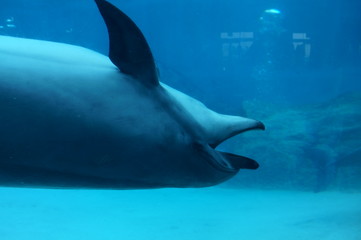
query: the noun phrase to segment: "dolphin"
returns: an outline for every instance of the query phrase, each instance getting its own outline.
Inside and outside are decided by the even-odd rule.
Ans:
[[[219,114],[209,109],[200,102],[160,82],[154,60],[149,46],[140,30],[131,19],[112,4],[104,0],[95,0],[108,29],[110,46],[108,57],[94,51],[80,47],[66,44],[5,36],[0,37],[0,185],[18,187],[116,189],[138,189],[172,187],[205,187],[218,184],[232,177],[241,169],[258,169],[258,163],[249,158],[215,150],[220,143],[233,136],[252,129],[266,129],[262,122],[246,118]]]

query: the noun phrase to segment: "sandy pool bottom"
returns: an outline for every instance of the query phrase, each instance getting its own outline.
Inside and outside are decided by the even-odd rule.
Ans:
[[[170,189],[133,191],[57,190],[0,188],[0,238],[6,240],[51,240],[56,239],[77,240],[81,239],[92,240],[134,240],[160,240],[164,239],[171,240],[185,239],[208,240],[216,239],[229,240],[243,239],[252,240],[278,240],[282,239],[293,240],[308,240],[312,239],[335,240],[361,240],[361,193],[352,193],[330,192],[317,193],[289,191],[239,190],[214,187],[203,189]]]

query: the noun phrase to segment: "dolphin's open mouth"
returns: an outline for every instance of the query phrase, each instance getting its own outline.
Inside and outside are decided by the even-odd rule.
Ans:
[[[259,165],[256,161],[247,157],[242,156],[217,150],[216,149],[217,145],[215,145],[209,144],[209,145],[216,153],[216,155],[214,156],[212,165],[223,171],[237,171],[241,169],[256,169],[260,166]],[[265,126],[262,122],[254,120],[254,124],[251,127],[244,129],[240,132],[238,134],[246,131],[253,130],[265,130]],[[232,136],[237,135],[236,133]]]

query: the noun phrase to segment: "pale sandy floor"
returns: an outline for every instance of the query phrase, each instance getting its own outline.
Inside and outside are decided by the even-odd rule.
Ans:
[[[254,240],[311,240],[315,239],[330,240],[361,240],[361,194],[350,193],[328,192],[321,193],[249,190],[237,190],[215,187],[204,189],[166,189],[160,190],[126,191],[51,190],[31,189],[0,188],[0,239],[9,240],[24,240],[30,239],[43,240],[64,239],[69,240],[92,239],[103,240],[160,240],[164,239],[171,240],[185,239],[206,240],[218,239],[227,240],[239,239]]]

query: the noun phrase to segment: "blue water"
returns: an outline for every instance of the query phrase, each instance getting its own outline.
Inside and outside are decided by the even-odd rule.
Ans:
[[[132,191],[79,191],[19,189],[4,188],[0,190],[4,197],[0,199],[0,235],[8,239],[209,239],[268,239],[340,239],[361,240],[360,196],[361,184],[361,63],[361,2],[356,0],[302,0],[298,1],[234,0],[179,0],[173,1],[157,0],[113,1],[115,4],[134,20],[147,38],[159,68],[162,81],[202,101],[209,107],[219,112],[246,116],[262,120],[268,126],[265,133],[246,133],[222,145],[225,150],[256,158],[262,167],[256,171],[245,171],[223,185],[207,189]],[[108,41],[106,28],[92,0],[31,0],[2,0],[0,10],[0,34],[68,43],[85,47],[107,54]]]
[[[345,92],[361,89],[360,76],[360,55],[359,51],[360,33],[360,18],[358,10],[361,4],[357,1],[300,1],[296,3],[284,1],[227,1],[213,0],[209,2],[199,1],[141,1],[124,1],[116,4],[124,11],[139,25],[151,46],[154,55],[159,64],[182,75],[185,79],[181,85],[190,85],[187,90],[191,95],[194,91],[202,100],[218,107],[220,97],[226,105],[247,98],[263,98],[268,101],[286,101],[292,103],[308,103],[324,101]],[[33,38],[64,42],[79,45],[107,53],[107,45],[106,30],[101,18],[96,12],[96,8],[91,1],[47,1],[37,0],[31,1],[5,1],[0,11],[1,20],[4,25],[7,18],[14,17],[16,28],[3,30],[6,34]],[[260,33],[265,24],[260,21],[263,10],[274,8],[281,10],[282,20],[277,23],[277,27],[283,29],[280,37],[264,36]],[[240,38],[230,39],[221,38],[222,32],[232,37],[232,33],[254,32],[254,48],[250,51],[242,51],[239,46],[230,47],[230,56],[226,57],[223,51],[224,44],[235,44],[249,40]],[[293,33],[303,33],[311,40],[293,39]],[[310,44],[310,58],[304,58],[306,42]],[[268,59],[264,56],[271,52],[279,52]],[[262,49],[265,42],[271,44],[272,48]],[[301,42],[300,46],[295,51],[292,45]],[[272,66],[266,65],[269,60],[274,62]],[[263,70],[267,73],[256,73]],[[273,86],[268,91],[268,85]]]

